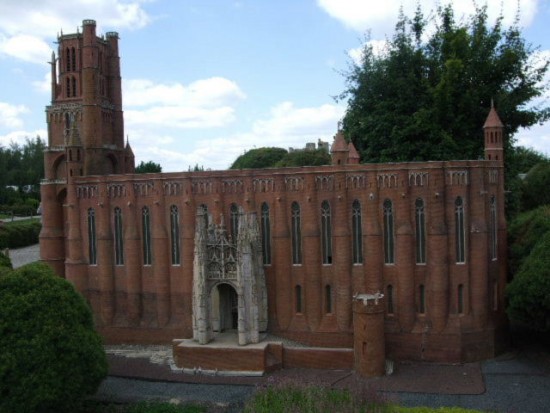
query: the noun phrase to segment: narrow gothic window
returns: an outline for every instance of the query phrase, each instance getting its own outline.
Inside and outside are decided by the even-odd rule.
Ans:
[[[394,224],[393,209],[391,200],[387,199],[383,203],[384,223],[384,260],[385,264],[394,264]]]
[[[394,312],[394,304],[393,287],[392,285],[388,285],[387,288],[387,310],[388,314],[393,314]]]
[[[331,221],[331,212],[329,203],[327,201],[323,201],[321,207],[321,232],[322,254],[322,260],[323,264],[332,264],[332,244]]]
[[[332,313],[332,290],[330,285],[326,285],[325,288],[325,311],[328,315],[328,313]]]
[[[208,209],[207,205],[203,204],[202,203],[199,207],[199,212],[203,214],[204,223],[206,228],[208,228]]]
[[[497,257],[497,219],[496,200],[495,196],[492,196],[490,202],[490,228],[491,234],[490,232],[491,246],[491,258],[496,261]]]
[[[72,71],[76,71],[76,58],[75,49],[74,46],[71,50],[71,67]]]
[[[295,312],[298,313],[302,313],[302,289],[300,285],[296,285],[295,288]]]
[[[458,286],[457,293],[457,311],[459,314],[463,314],[464,310],[464,289],[463,284],[459,284]]]
[[[171,247],[171,261],[172,265],[180,265],[180,247],[179,224],[179,212],[177,206],[172,205],[170,209]]]
[[[263,265],[271,265],[271,252],[270,229],[270,213],[268,204],[264,202],[261,207],[261,229],[262,243]]]
[[[122,212],[121,208],[117,207],[114,210],[114,227],[115,249],[115,265],[124,265],[123,235],[123,231]]]
[[[420,198],[418,198],[415,203],[415,233],[416,241],[416,264],[426,264],[426,227],[425,218],[424,201]]]
[[[68,47],[66,50],[66,70],[68,73],[71,69],[71,61],[70,50]]]
[[[363,261],[363,254],[362,231],[362,224],[361,205],[358,200],[354,200],[352,206],[352,256],[354,264],[361,264]]]
[[[72,77],[71,82],[72,80],[72,96],[75,97],[77,96],[77,90],[76,81],[75,77]]]
[[[142,229],[143,265],[151,265],[152,261],[151,234],[151,230],[150,215],[148,207],[143,207],[142,212]]]
[[[464,211],[463,199],[457,196],[455,203],[455,225],[456,263],[465,263],[465,234]]]
[[[66,80],[66,95],[67,97],[71,97],[71,82],[69,77],[67,77]]]
[[[236,204],[232,203],[230,206],[230,225],[231,235],[233,239],[234,243],[235,242],[238,236],[239,213],[239,212],[238,208]]]
[[[93,208],[88,208],[88,238],[89,260],[89,265],[97,265],[97,254],[96,233],[95,212]]]
[[[297,202],[293,202],[291,206],[291,228],[292,232],[291,236],[292,240],[292,264],[301,264],[302,257],[301,250],[301,230],[300,207]]]
[[[426,309],[425,302],[425,289],[424,285],[421,284],[419,287],[419,304],[418,309],[419,313],[424,314]]]

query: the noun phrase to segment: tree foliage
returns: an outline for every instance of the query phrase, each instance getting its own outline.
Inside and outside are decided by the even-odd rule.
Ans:
[[[509,316],[512,320],[520,322],[525,325],[536,331],[546,332],[550,331],[550,253],[550,231],[546,231],[542,237],[538,239],[529,255],[524,259],[517,273],[512,281],[507,288],[508,300],[509,302],[507,311]]]
[[[439,8],[430,22],[418,6],[415,16],[408,18],[401,11],[393,36],[388,42],[386,51],[380,55],[375,54],[371,45],[364,46],[362,63],[353,66],[347,76],[348,86],[340,98],[349,98],[347,111],[343,123],[345,135],[352,140],[363,161],[374,162],[467,159],[476,159],[483,156],[483,135],[482,128],[493,99],[499,113],[505,124],[505,150],[510,151],[517,128],[526,127],[550,118],[549,107],[525,105],[546,91],[542,81],[549,66],[548,60],[534,62],[535,51],[523,38],[517,21],[505,29],[501,15],[490,27],[487,16],[487,6],[477,7],[476,12],[464,21],[456,21],[451,4]],[[435,23],[435,32],[427,31],[428,23]]]
[[[288,151],[282,148],[272,147],[263,147],[261,148],[251,149],[238,157],[229,168],[232,169],[247,169],[266,168],[273,167],[287,155]]]
[[[135,168],[135,172],[138,173],[158,173],[162,172],[162,168],[161,165],[152,161],[148,161],[148,162],[141,161],[139,165]]]
[[[229,169],[246,169],[259,168],[284,167],[317,166],[331,164],[331,157],[327,150],[323,148],[313,149],[303,149],[288,151],[282,148],[268,147],[264,147],[250,150],[237,158]]]
[[[527,210],[534,209],[542,205],[550,205],[550,161],[548,161],[539,163],[529,170],[523,182],[522,193],[522,209]]]
[[[19,145],[13,142],[7,147],[0,146],[0,205],[16,205],[27,204],[36,210],[38,203],[40,188],[40,182],[44,175],[44,169],[43,152],[45,148],[45,142],[38,136],[34,139],[27,139],[24,145]]]
[[[93,395],[107,372],[106,358],[99,335],[94,331],[91,311],[82,297],[76,292],[71,284],[55,275],[46,264],[34,263],[20,268],[0,277],[0,363],[0,412],[42,413],[78,411],[78,405],[84,396]]]

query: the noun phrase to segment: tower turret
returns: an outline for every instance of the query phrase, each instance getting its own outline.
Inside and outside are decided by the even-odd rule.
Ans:
[[[492,101],[491,104],[491,108],[483,127],[484,131],[484,136],[485,160],[494,160],[504,162],[504,145],[503,136],[504,126],[499,117]]]

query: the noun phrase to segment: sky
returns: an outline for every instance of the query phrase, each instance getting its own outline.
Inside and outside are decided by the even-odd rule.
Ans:
[[[49,61],[58,33],[75,33],[84,19],[96,19],[98,35],[111,31],[119,32],[125,130],[136,157],[136,163],[151,161],[161,164],[164,172],[185,171],[196,165],[209,169],[226,169],[241,154],[250,149],[266,146],[303,148],[307,142],[331,141],[346,110],[346,102],[334,99],[346,88],[344,74],[357,57],[368,32],[373,43],[379,44],[392,35],[400,6],[408,16],[414,12],[418,0],[70,0],[0,0],[0,145],[23,144],[26,138],[47,138],[45,110],[51,99]],[[524,38],[544,56],[550,56],[550,0],[487,0],[491,23],[502,9],[506,25],[512,23],[520,3],[520,22]],[[517,143],[550,155],[550,123],[517,132]],[[455,0],[453,4],[457,18],[473,11],[473,0]],[[427,14],[436,7],[436,0],[422,0],[423,11]],[[550,93],[541,100],[549,103]]]

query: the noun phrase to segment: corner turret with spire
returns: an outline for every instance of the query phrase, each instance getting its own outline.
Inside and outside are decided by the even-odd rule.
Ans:
[[[491,160],[498,161],[502,163],[504,162],[504,138],[503,134],[504,130],[504,126],[500,119],[492,101],[491,102],[491,108],[485,122],[483,127],[484,133],[484,144],[485,160]]]

